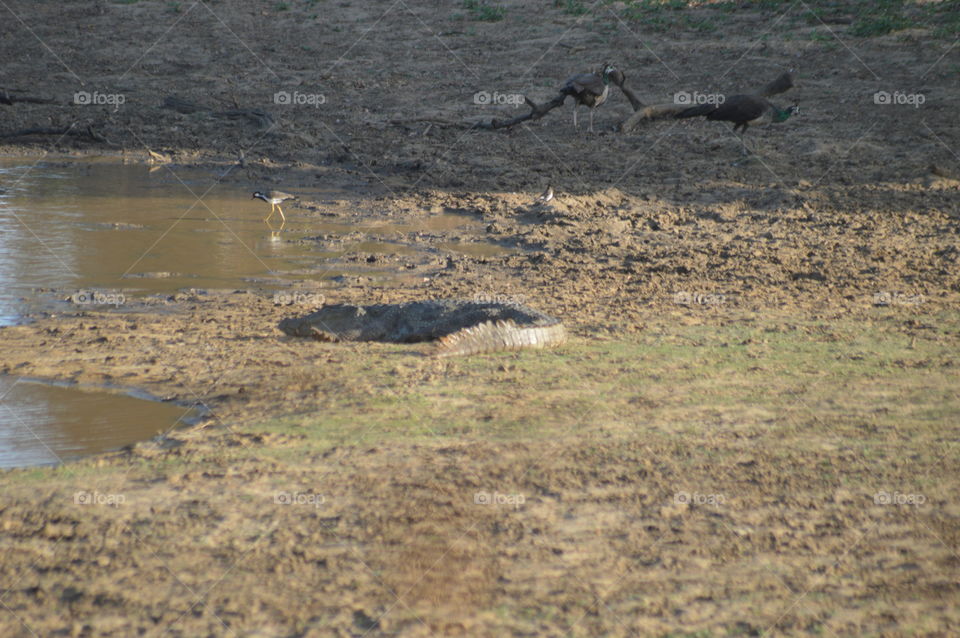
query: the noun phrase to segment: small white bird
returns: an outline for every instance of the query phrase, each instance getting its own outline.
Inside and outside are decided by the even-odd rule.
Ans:
[[[545,191],[537,198],[537,202],[542,203],[547,203],[551,201],[554,197],[554,192],[552,186],[548,186]]]

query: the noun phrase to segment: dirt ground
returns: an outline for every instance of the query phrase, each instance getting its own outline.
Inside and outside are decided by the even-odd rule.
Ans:
[[[72,310],[0,330],[0,373],[134,388],[210,411],[201,424],[122,452],[60,468],[8,472],[0,505],[0,631],[3,635],[496,636],[956,635],[960,628],[960,529],[957,376],[960,196],[960,46],[934,17],[891,33],[858,38],[859,4],[779,3],[633,11],[641,3],[376,1],[12,2],[0,24],[0,90],[57,102],[0,104],[0,133],[76,125],[68,135],[5,137],[0,152],[20,156],[118,154],[135,161],[233,168],[222,180],[246,192],[262,186],[320,192],[329,183],[363,182],[373,207],[386,217],[455,211],[477,217],[508,254],[448,255],[404,265],[410,283],[381,289],[362,279],[316,283],[327,302],[385,302],[437,297],[512,298],[563,318],[575,338],[566,350],[443,362],[421,356],[427,346],[316,344],[283,337],[276,323],[303,308],[279,305],[261,290],[207,290],[134,300],[122,310]],[[570,106],[511,130],[488,131],[468,125],[522,113],[512,105],[476,104],[478,94],[551,99],[568,75],[615,63],[644,103],[671,102],[675,91],[737,93],[794,69],[796,86],[774,102],[800,104],[800,116],[746,134],[758,152],[747,159],[726,124],[696,120],[648,122],[627,135],[614,130],[633,110],[619,90],[596,113],[596,133],[572,130]],[[675,385],[726,376],[736,383],[678,411]],[[653,355],[664,342],[687,358],[672,368]],[[204,106],[192,114],[161,106],[169,95]],[[746,347],[741,369],[724,365],[727,346]],[[308,198],[291,214],[321,218],[324,207]],[[264,111],[272,120],[217,115],[228,110]],[[531,203],[549,183],[558,195],[548,207]],[[346,257],[360,263],[384,259],[358,249]],[[878,90],[914,101],[876,104]],[[77,504],[78,490],[113,503]],[[78,92],[100,97],[102,104],[74,104]],[[905,387],[917,391],[915,404],[897,403]],[[424,245],[457,239],[439,230]],[[797,360],[776,359],[799,342]]]

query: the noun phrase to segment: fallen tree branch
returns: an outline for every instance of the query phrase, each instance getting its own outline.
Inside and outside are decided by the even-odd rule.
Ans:
[[[630,102],[632,107],[635,112],[643,108],[643,104],[631,90],[625,86],[626,78],[625,74],[617,68],[610,76],[611,81],[617,86]]]
[[[561,93],[549,101],[539,105],[534,102],[525,96],[524,101],[531,110],[525,114],[505,121],[501,121],[494,118],[488,123],[477,122],[473,127],[494,130],[508,128],[529,120],[536,120],[541,118],[551,110],[562,105],[568,95]]]
[[[642,121],[651,121],[672,116],[689,107],[685,104],[664,103],[645,106],[633,91],[626,86],[626,75],[617,68],[610,76],[611,81],[616,85],[630,102],[634,113],[617,128],[622,132],[629,132]],[[527,113],[508,120],[499,120],[494,118],[489,122],[477,122],[468,127],[495,130],[509,128],[527,121],[537,120],[545,116],[549,111],[562,105],[567,96],[561,93],[549,101],[539,105],[524,95],[524,101],[530,109]],[[758,90],[756,94],[764,97],[768,97],[785,92],[793,87],[792,70],[782,74]],[[391,119],[390,124],[401,124],[415,120],[399,121]],[[457,126],[453,123],[433,121],[435,124]],[[421,117],[423,121],[429,121]]]
[[[537,120],[543,117],[550,111],[563,105],[567,95],[560,92],[556,97],[542,104],[537,104],[525,95],[524,100],[530,111],[522,115],[503,121],[494,118],[488,123],[480,122],[473,124],[471,128],[478,128],[493,130],[509,128],[530,120]],[[625,86],[625,76],[622,71],[616,69],[610,76],[610,80],[620,89],[630,102],[635,111],[643,107],[642,103],[632,91]]]
[[[388,124],[395,126],[406,126],[417,123],[425,123],[441,127],[468,128],[473,128],[474,125],[462,122],[456,122],[436,117],[423,116],[425,117],[417,117],[406,119],[392,119],[387,121]]]

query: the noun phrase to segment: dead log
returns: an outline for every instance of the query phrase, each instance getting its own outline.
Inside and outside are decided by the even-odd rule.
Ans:
[[[563,105],[567,95],[560,92],[556,97],[542,104],[537,104],[525,95],[524,100],[531,111],[511,119],[502,121],[495,118],[488,123],[480,122],[471,126],[475,128],[480,128],[490,130],[509,128],[530,120],[537,120],[543,117],[550,111]],[[625,75],[618,69],[611,73],[610,79],[620,89],[630,102],[635,111],[642,108],[643,104],[631,90],[625,86]]]
[[[553,109],[562,106],[567,96],[566,94],[560,93],[556,97],[549,101],[539,105],[534,102],[525,95],[524,100],[530,110],[528,113],[505,121],[501,121],[494,118],[488,123],[477,122],[473,127],[494,130],[508,128],[529,120],[537,120],[541,118]]]
[[[611,81],[617,86],[630,102],[632,107],[635,112],[643,108],[643,104],[629,88],[625,86],[626,78],[625,74],[617,68],[610,76]]]

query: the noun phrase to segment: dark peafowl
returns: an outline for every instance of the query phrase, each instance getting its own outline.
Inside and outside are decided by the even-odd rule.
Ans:
[[[578,128],[577,119],[577,112],[580,105],[586,105],[590,110],[590,119],[589,132],[593,132],[593,122],[594,110],[605,102],[609,94],[610,74],[617,70],[611,65],[605,64],[600,76],[595,73],[584,73],[570,77],[560,91],[563,95],[573,96],[575,100],[573,115],[574,128]]]
[[[731,96],[720,104],[704,104],[691,107],[676,114],[676,118],[686,118],[704,116],[709,120],[734,122],[734,132],[738,134],[745,151],[748,150],[744,141],[743,137],[749,125],[759,125],[784,122],[792,116],[799,113],[799,106],[792,105],[782,109],[776,106],[764,98],[753,95],[742,94]]]

